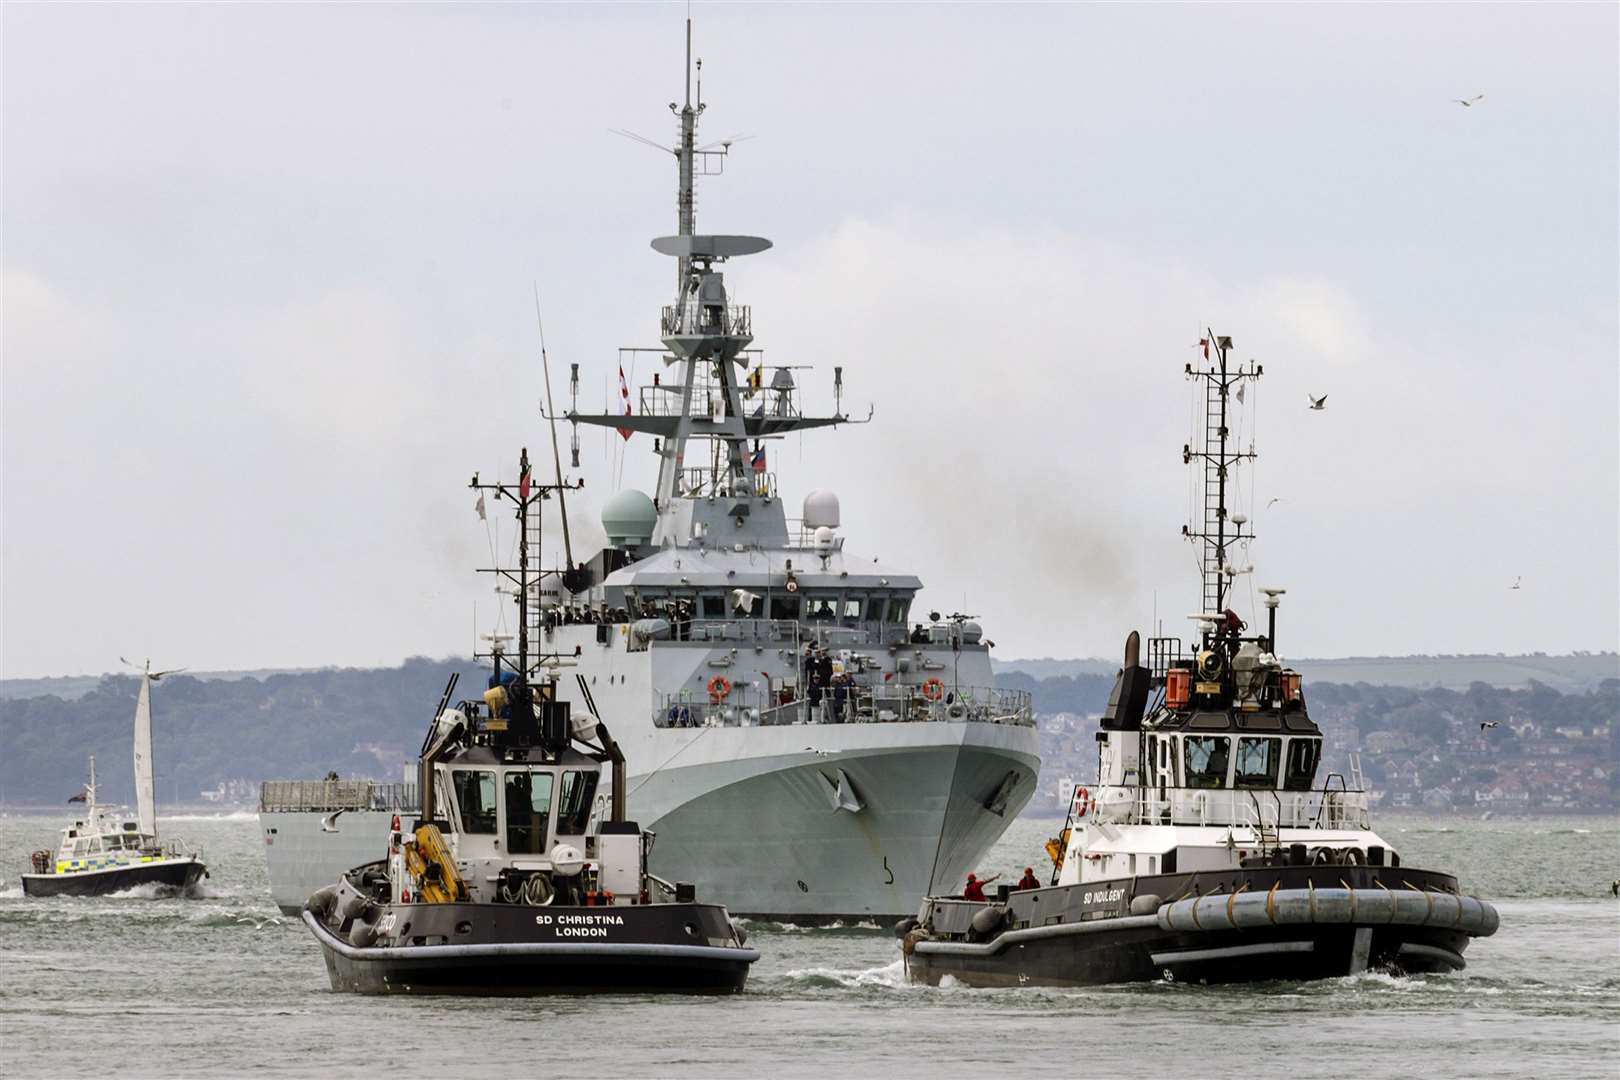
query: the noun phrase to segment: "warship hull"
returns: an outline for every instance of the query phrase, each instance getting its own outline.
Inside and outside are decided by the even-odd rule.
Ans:
[[[1224,875],[1170,875],[1031,890],[991,903],[931,899],[901,942],[910,980],[935,986],[948,977],[971,987],[1006,987],[1032,985],[1071,987],[1158,980],[1227,983],[1343,977],[1374,969],[1414,973],[1461,971],[1470,939],[1495,933],[1498,915],[1488,903],[1457,894],[1451,878],[1421,871],[1331,867],[1313,874],[1280,870]]]
[[[165,859],[111,868],[46,874],[23,874],[22,881],[24,895],[30,897],[75,896],[80,897],[105,896],[139,887],[151,886],[181,892],[191,889],[206,876],[206,868],[201,861],[188,859]]]

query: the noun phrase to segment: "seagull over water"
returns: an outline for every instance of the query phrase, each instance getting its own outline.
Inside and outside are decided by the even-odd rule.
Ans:
[[[321,830],[328,833],[335,833],[340,831],[337,825],[337,818],[344,812],[346,808],[341,808],[323,817],[320,824]]]
[[[1480,94],[1468,99],[1452,99],[1452,101],[1465,107],[1471,107],[1476,103],[1483,100],[1484,95]]]
[[[1319,397],[1308,394],[1308,399],[1310,403],[1309,408],[1315,411],[1321,411],[1325,409],[1325,405],[1328,395],[1325,394]]]
[[[1488,721],[1480,721],[1480,729],[1483,731],[1490,728],[1493,728],[1499,725],[1500,721],[1492,720]]]
[[[1515,582],[1510,586],[1510,590],[1521,590],[1522,575],[1518,577],[1516,577]]]

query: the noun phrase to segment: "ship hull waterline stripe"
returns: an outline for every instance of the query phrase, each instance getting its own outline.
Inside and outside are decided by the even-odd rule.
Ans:
[[[1247,957],[1273,954],[1314,952],[1316,943],[1312,941],[1287,941],[1272,943],[1245,945],[1205,949],[1184,950],[1151,954],[1152,962],[1157,965],[1166,965]]]
[[[202,865],[200,860],[192,858],[178,858],[137,862],[105,867],[68,870],[45,874],[26,873],[19,875],[24,879],[43,882],[73,879],[85,879],[99,875],[123,873],[149,869],[161,869],[177,866]]]
[[[435,945],[359,948],[339,940],[307,910],[300,914],[322,945],[350,960],[401,963],[483,958],[564,957],[600,957],[716,961],[754,963],[760,958],[756,949],[649,943],[569,943],[559,942],[501,943],[478,945]]]
[[[915,952],[929,954],[979,956],[993,956],[1013,945],[1039,940],[1108,931],[1118,931],[1138,929],[1158,929],[1157,915],[1120,917],[1083,922],[1038,927],[1006,932],[989,943],[970,943],[934,941],[918,941],[913,948]]]

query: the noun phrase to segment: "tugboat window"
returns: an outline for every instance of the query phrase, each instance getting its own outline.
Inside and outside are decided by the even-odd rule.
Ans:
[[[553,773],[540,771],[510,771],[506,778],[506,803],[507,849],[509,854],[544,854],[547,849],[547,830],[554,779]]]
[[[1280,740],[1275,738],[1254,738],[1247,737],[1239,739],[1235,773],[1235,787],[1275,788],[1281,756]]]
[[[456,801],[459,809],[463,831],[470,834],[493,834],[497,832],[496,785],[494,771],[457,769],[452,772]]]
[[[1186,780],[1187,786],[1193,788],[1221,789],[1226,787],[1230,750],[1229,745],[1230,739],[1225,736],[1187,736],[1185,740]]]
[[[557,831],[558,836],[584,834],[592,808],[592,802],[598,778],[597,773],[573,770],[564,773],[559,801]]]
[[[1290,740],[1287,764],[1284,780],[1284,789],[1290,791],[1308,791],[1312,789],[1319,753],[1319,740],[1312,738],[1295,738]]]

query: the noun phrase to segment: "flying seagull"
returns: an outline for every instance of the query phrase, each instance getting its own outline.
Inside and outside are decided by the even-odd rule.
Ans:
[[[1499,725],[1500,721],[1492,720],[1488,721],[1480,721],[1480,729],[1483,731],[1489,728],[1493,728]]]
[[[1484,95],[1480,94],[1468,99],[1452,99],[1452,101],[1465,107],[1471,107],[1477,102],[1483,99]]]
[[[340,831],[337,826],[337,818],[344,812],[346,808],[341,808],[323,817],[321,821],[321,831],[328,833],[335,833]]]
[[[168,675],[182,673],[188,669],[183,668],[156,672],[146,672],[148,678],[155,682]],[[133,668],[138,668],[139,666],[120,655],[120,661]]]
[[[1516,577],[1515,582],[1510,586],[1510,590],[1517,590],[1521,589],[1522,576]]]
[[[1273,506],[1283,500],[1283,497],[1273,497],[1268,502],[1266,508],[1268,510]]]
[[[1325,409],[1325,405],[1328,395],[1324,394],[1319,398],[1308,393],[1308,399],[1310,402],[1309,409],[1316,411],[1321,411]]]

